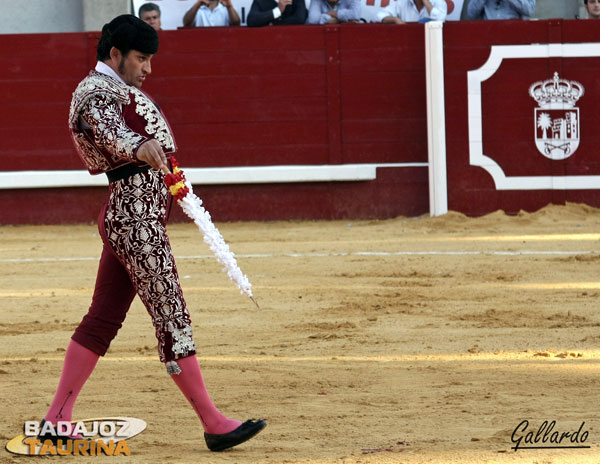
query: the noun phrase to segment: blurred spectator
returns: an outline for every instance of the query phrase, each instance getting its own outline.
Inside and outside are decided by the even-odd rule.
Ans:
[[[584,0],[584,2],[588,15],[588,19],[600,19],[600,0]]]
[[[232,0],[198,0],[185,14],[183,20],[184,27],[194,26],[199,27],[228,26],[239,26],[241,22],[239,16],[232,3]]]
[[[389,5],[377,14],[377,19],[383,23],[402,24],[408,22],[417,22],[424,23],[430,21],[445,21],[447,14],[447,4],[445,0],[396,0],[393,5]]]
[[[311,0],[308,15],[307,24],[336,24],[344,22],[356,22],[360,21],[361,4],[360,0]]]
[[[498,20],[507,19],[523,19],[531,16],[535,13],[536,0],[470,0],[468,7],[467,14],[470,19]]]
[[[270,24],[277,25],[304,24],[307,17],[307,12],[305,0],[253,0],[250,11],[247,18],[247,25],[250,27],[256,27],[265,26]]]
[[[159,6],[153,3],[146,3],[141,5],[138,11],[138,17],[151,26],[154,30],[158,31],[161,30],[161,12]]]

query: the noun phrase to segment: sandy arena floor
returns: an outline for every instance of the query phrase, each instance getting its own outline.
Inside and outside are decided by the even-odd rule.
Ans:
[[[192,223],[172,225],[169,230],[193,323],[203,372],[214,401],[223,412],[235,418],[265,417],[270,425],[259,437],[233,450],[215,455],[206,450],[199,420],[156,358],[153,328],[142,304],[136,300],[121,332],[82,391],[75,409],[75,418],[130,416],[147,421],[147,431],[129,441],[131,457],[65,457],[67,462],[200,463],[596,463],[600,462],[600,315],[598,311],[600,210],[579,205],[550,206],[536,213],[509,217],[500,212],[472,220],[454,212],[440,218],[401,218],[383,221],[297,222],[218,224],[253,284],[260,311],[228,281]],[[4,443],[22,431],[24,420],[41,420],[54,394],[69,337],[89,306],[101,244],[94,225],[0,228],[0,384],[4,405],[0,436]],[[580,449],[511,450],[511,432],[526,418],[534,431],[545,420],[556,420],[555,430],[575,432],[583,422],[588,438]],[[14,456],[2,450],[0,462],[31,463],[31,458]]]

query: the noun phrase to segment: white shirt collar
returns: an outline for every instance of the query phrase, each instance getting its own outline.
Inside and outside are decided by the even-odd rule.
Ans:
[[[125,85],[127,85],[121,77],[109,66],[103,62],[99,61],[98,61],[96,65],[95,70],[98,72],[109,76],[112,77]]]

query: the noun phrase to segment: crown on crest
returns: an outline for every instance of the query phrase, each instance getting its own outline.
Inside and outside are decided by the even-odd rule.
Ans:
[[[553,79],[537,82],[531,85],[529,89],[529,93],[532,98],[537,101],[539,106],[543,108],[561,107],[566,104],[572,108],[577,101],[584,93],[583,85],[578,82],[559,78],[558,72],[555,72]]]

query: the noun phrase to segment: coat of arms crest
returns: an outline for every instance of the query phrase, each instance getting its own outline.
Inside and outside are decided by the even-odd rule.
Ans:
[[[534,113],[535,121],[535,141],[539,152],[546,157],[553,160],[562,160],[568,158],[577,150],[580,140],[580,122],[579,109],[575,105],[578,100],[584,93],[584,87],[578,82],[561,79],[556,71],[553,78],[532,84],[529,89],[529,94],[539,104]]]

